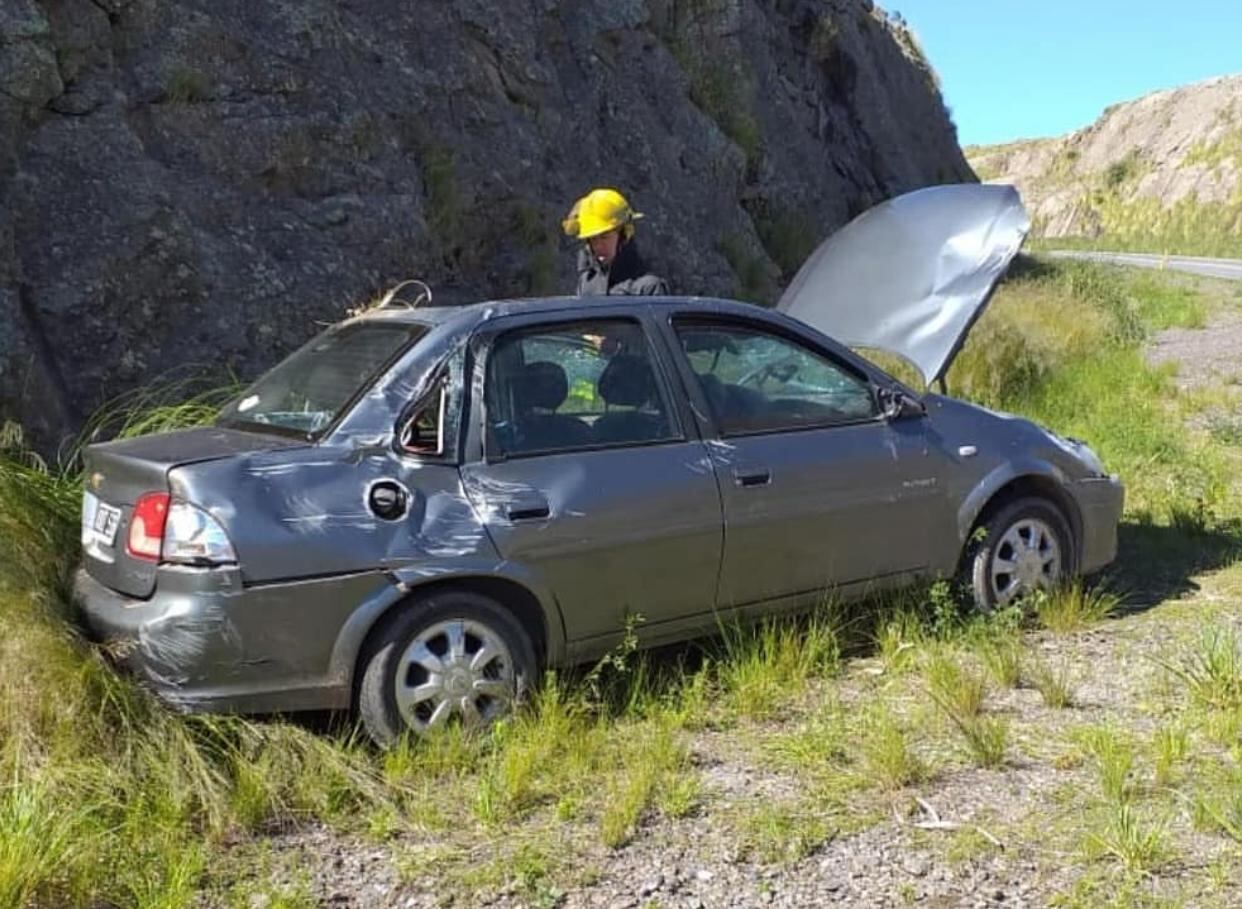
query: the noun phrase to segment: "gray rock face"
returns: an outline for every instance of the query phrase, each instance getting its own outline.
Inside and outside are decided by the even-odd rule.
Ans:
[[[644,251],[677,291],[768,298],[821,238],[873,202],[923,185],[972,179],[931,73],[911,37],[865,0],[517,0],[511,3],[447,0],[5,0],[0,6],[0,418],[19,418],[45,446],[74,428],[96,404],[138,384],[198,370],[251,377],[355,304],[403,277],[422,277],[444,302],[571,290],[574,255],[558,237],[559,219],[575,198],[596,184],[619,186],[647,216],[640,233]]]

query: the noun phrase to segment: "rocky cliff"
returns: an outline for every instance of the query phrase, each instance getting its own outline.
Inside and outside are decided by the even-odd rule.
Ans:
[[[1152,251],[1210,252],[1214,246],[1242,245],[1242,74],[1155,93],[1108,108],[1094,124],[1063,137],[967,148],[968,159],[982,180],[1016,184],[1031,212],[1034,236],[1099,238],[1133,246],[1153,245]]]
[[[406,0],[5,0],[0,5],[0,417],[21,419],[44,444],[76,426],[97,403],[139,383],[196,370],[252,376],[357,302],[398,279],[419,275],[446,301],[568,290],[573,256],[557,236],[559,218],[572,200],[594,184],[618,185],[649,215],[642,232],[645,248],[678,291],[769,297],[819,239],[875,201],[922,185],[971,179],[930,68],[910,33],[864,0]]]

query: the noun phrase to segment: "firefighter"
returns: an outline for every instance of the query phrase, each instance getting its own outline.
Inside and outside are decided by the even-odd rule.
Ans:
[[[577,201],[562,223],[566,235],[584,242],[578,258],[577,296],[630,295],[663,295],[669,293],[666,281],[651,272],[638,250],[634,238],[636,221],[642,218],[642,214],[634,211],[624,196],[614,189],[599,187]]]

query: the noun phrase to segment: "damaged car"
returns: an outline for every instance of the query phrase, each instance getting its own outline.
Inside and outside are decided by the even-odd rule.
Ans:
[[[167,699],[183,709],[269,713],[314,709],[353,709],[380,744],[452,722],[484,723],[505,713],[541,668],[590,661],[617,645],[634,615],[641,645],[667,644],[710,633],[724,623],[805,608],[831,594],[843,601],[932,578],[961,577],[986,610],[1109,564],[1115,554],[1123,488],[1088,447],[1029,422],[906,385],[853,350],[857,347],[890,350],[914,364],[929,387],[941,379],[1028,231],[1026,212],[1009,186],[950,186],[922,190],[877,206],[832,236],[807,262],[776,309],[705,298],[524,299],[455,307],[385,305],[331,327],[258,380],[208,427],[93,445],[86,451],[78,598],[88,627]]]

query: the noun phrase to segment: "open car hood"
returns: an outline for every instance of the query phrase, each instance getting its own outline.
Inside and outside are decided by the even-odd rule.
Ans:
[[[829,237],[805,262],[776,307],[849,346],[884,350],[903,357],[919,369],[928,385],[943,377],[1029,231],[1030,221],[1017,191],[1012,186],[964,184],[930,187],[899,196],[870,209]]]

